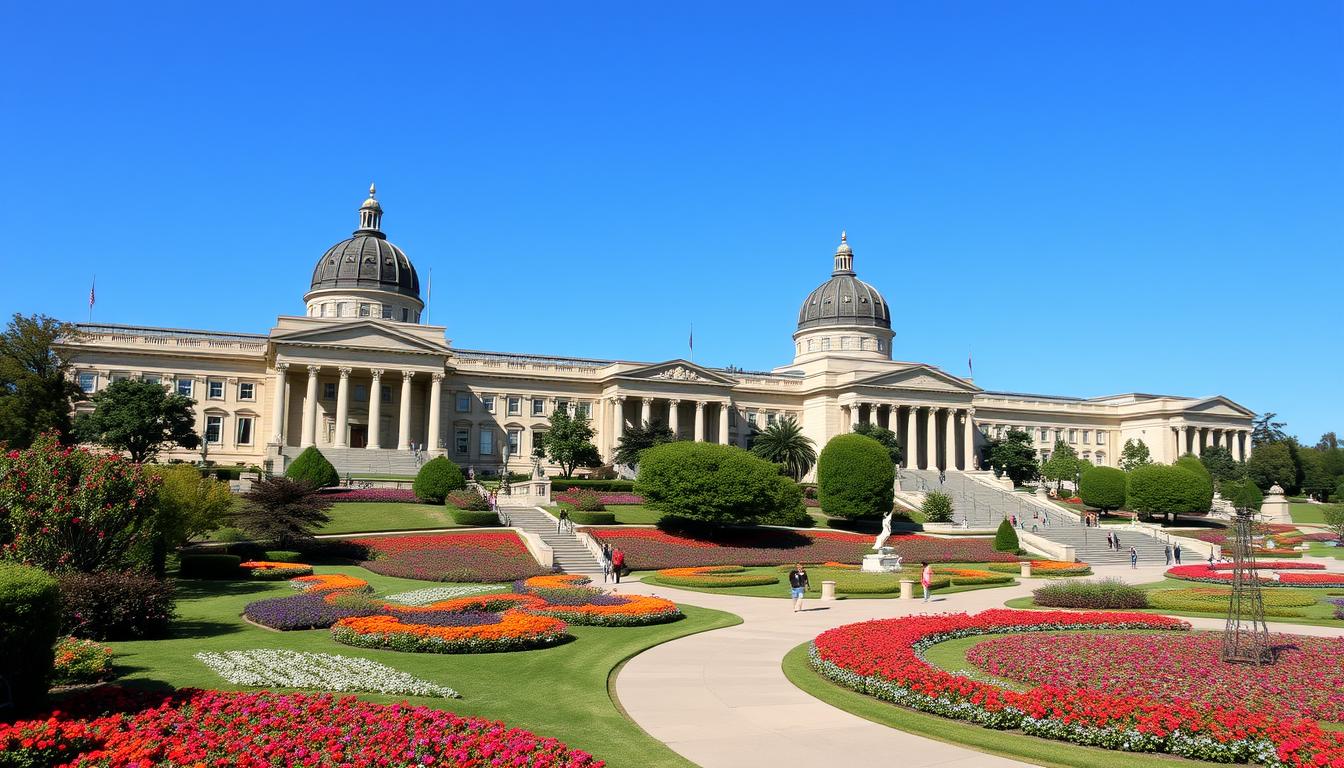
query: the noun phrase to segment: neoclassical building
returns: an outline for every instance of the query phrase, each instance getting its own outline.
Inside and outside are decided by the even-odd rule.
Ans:
[[[198,424],[211,460],[224,464],[256,464],[279,470],[305,447],[317,445],[344,472],[402,472],[414,446],[482,470],[499,470],[506,445],[511,469],[525,471],[553,412],[563,408],[591,419],[601,453],[609,458],[628,425],[662,421],[680,438],[746,446],[753,432],[786,417],[796,419],[819,448],[830,438],[868,421],[895,431],[907,448],[907,467],[976,470],[978,447],[1014,428],[1029,432],[1043,460],[1061,439],[1095,464],[1115,465],[1126,439],[1142,439],[1158,462],[1211,445],[1227,446],[1237,458],[1249,455],[1252,411],[1222,396],[1196,398],[1132,393],[1086,399],[989,391],[929,364],[893,360],[890,306],[878,290],[857,278],[854,253],[843,233],[829,278],[807,295],[799,309],[792,362],[767,372],[712,368],[681,359],[641,362],[485,351],[454,346],[441,326],[421,324],[420,280],[407,254],[388,240],[382,229],[382,208],[371,185],[352,236],[326,249],[315,264],[302,315],[281,315],[267,335],[82,323],[79,335],[62,344],[81,387],[89,394],[122,377],[154,381],[195,400]],[[165,458],[198,459],[198,451],[176,451]]]

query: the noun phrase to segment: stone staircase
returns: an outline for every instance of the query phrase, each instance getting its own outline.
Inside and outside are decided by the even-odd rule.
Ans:
[[[556,519],[537,507],[519,507],[501,506],[500,514],[507,519],[507,524],[539,536],[554,552],[554,566],[567,573],[601,573],[601,565],[588,549],[583,545],[571,531],[556,532]]]
[[[320,451],[333,465],[342,479],[347,475],[386,475],[414,477],[418,471],[421,464],[409,450],[321,447]],[[283,451],[286,458],[286,465],[291,462],[302,452],[301,448],[286,446]]]

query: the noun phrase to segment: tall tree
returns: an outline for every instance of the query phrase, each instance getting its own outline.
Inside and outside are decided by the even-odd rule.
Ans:
[[[1286,423],[1281,421],[1273,421],[1278,413],[1268,412],[1253,421],[1252,440],[1253,446],[1258,446],[1270,443],[1286,440],[1287,436],[1283,429]]]
[[[1126,441],[1122,449],[1119,468],[1128,473],[1137,467],[1152,463],[1150,450],[1142,440],[1130,438]]]
[[[1261,490],[1267,490],[1276,483],[1287,490],[1296,484],[1296,468],[1286,442],[1275,442],[1257,446],[1246,463],[1247,474]]]
[[[1315,447],[1324,450],[1335,450],[1340,448],[1339,441],[1334,431],[1330,431],[1322,435]]]
[[[898,440],[896,433],[891,430],[870,422],[862,422],[852,430],[856,433],[871,437],[887,448],[894,464],[901,464],[903,456],[903,449]]]
[[[58,339],[74,337],[74,327],[43,315],[26,316],[15,313],[0,338],[0,443],[13,448],[30,447],[41,433],[56,431],[61,441],[67,444],[73,441],[71,417],[72,401],[81,397],[81,390],[69,376],[69,364],[54,347]]]
[[[548,458],[553,462],[561,466],[563,475],[567,477],[572,476],[575,469],[580,466],[600,466],[601,462],[599,451],[592,442],[594,432],[586,418],[581,415],[570,416],[564,409],[558,409],[550,416],[548,429],[543,436],[543,447]]]
[[[751,449],[752,453],[766,460],[783,466],[786,473],[796,481],[802,479],[816,462],[817,456],[813,441],[804,435],[801,426],[792,418],[785,418],[776,421],[758,434]]]
[[[250,490],[243,495],[244,504],[235,517],[238,527],[258,539],[275,542],[283,549],[297,542],[311,539],[318,528],[331,520],[326,512],[333,502],[322,496],[310,483],[285,477],[275,477],[254,482]]]
[[[1080,465],[1076,450],[1062,440],[1057,440],[1055,444],[1050,457],[1041,467],[1040,471],[1043,478],[1055,482],[1057,492],[1064,480],[1074,480],[1080,472]]]
[[[1009,430],[1003,439],[994,439],[990,441],[988,450],[990,464],[997,471],[1006,473],[1015,485],[1020,485],[1029,480],[1034,479],[1039,475],[1039,468],[1030,433],[1020,430]]]
[[[1245,475],[1245,470],[1243,465],[1235,460],[1230,450],[1221,446],[1210,446],[1204,448],[1199,460],[1219,488],[1226,481],[1237,479]]]
[[[643,424],[635,425],[624,430],[614,455],[614,463],[633,466],[638,464],[640,455],[644,450],[657,445],[673,442],[675,437],[669,427],[662,423],[643,422]]]
[[[168,392],[159,384],[128,379],[114,382],[93,396],[94,411],[76,418],[75,431],[80,440],[99,444],[120,451],[127,451],[134,462],[142,462],[152,459],[167,445],[177,445],[192,450],[200,444],[200,438],[194,431],[195,416],[193,411],[194,401],[187,397]]]

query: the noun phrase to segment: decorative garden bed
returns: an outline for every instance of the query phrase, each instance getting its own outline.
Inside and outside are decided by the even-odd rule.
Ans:
[[[358,541],[370,551],[371,559],[360,564],[366,568],[381,575],[432,581],[471,582],[507,582],[549,572],[536,562],[518,536],[511,532],[469,532],[376,537],[363,538]]]
[[[1323,564],[1292,561],[1264,561],[1254,564],[1257,578],[1263,587],[1281,586],[1329,588],[1344,588],[1344,573],[1327,573]],[[1170,578],[1209,583],[1226,584],[1232,581],[1234,564],[1228,563],[1216,563],[1212,565],[1204,564],[1176,566],[1167,570],[1165,575]]]

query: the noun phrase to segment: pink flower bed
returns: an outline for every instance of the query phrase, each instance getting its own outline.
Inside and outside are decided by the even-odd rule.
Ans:
[[[713,538],[676,535],[649,528],[589,527],[582,529],[599,540],[624,551],[628,568],[640,570],[732,564],[747,566],[837,562],[855,564],[872,551],[872,536],[828,531],[799,531],[779,529],[722,530]],[[908,562],[1015,562],[1017,557],[993,550],[993,539],[963,537],[943,539],[917,535],[891,536],[887,543]]]
[[[329,491],[322,494],[323,499],[337,503],[346,502],[416,503],[422,503],[412,490],[405,489],[354,489]]]
[[[966,659],[990,674],[1031,685],[1089,689],[1120,696],[1138,696],[1167,703],[1231,709],[1239,707],[1280,717],[1308,717],[1334,722],[1344,721],[1344,639],[1272,635],[1270,641],[1278,650],[1277,663],[1259,667],[1228,664],[1221,660],[1221,632],[1145,635],[1123,634],[1067,634],[1035,636],[1005,636],[987,640],[971,647]]]
[[[1344,573],[1300,573],[1300,571],[1325,571],[1325,565],[1292,561],[1264,561],[1255,563],[1256,574],[1263,586],[1338,587],[1344,588]],[[1176,566],[1167,570],[1165,575],[1171,578],[1200,582],[1225,584],[1231,581],[1234,563],[1216,563],[1211,566],[1206,564]],[[1276,574],[1277,580],[1261,571],[1289,572]]]
[[[599,499],[604,505],[640,505],[644,504],[644,498],[633,493],[617,492],[595,492]],[[578,488],[571,488],[564,491],[553,493],[553,499],[558,502],[573,504],[578,504]]]
[[[382,575],[433,581],[472,582],[508,582],[550,572],[538,564],[514,532],[485,533],[471,532],[362,538],[357,543],[368,548],[372,558],[360,564],[366,568]]]

